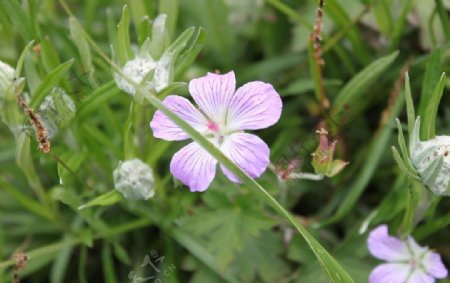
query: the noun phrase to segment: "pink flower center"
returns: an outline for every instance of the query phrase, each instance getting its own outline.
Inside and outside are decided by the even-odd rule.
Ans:
[[[207,126],[210,131],[211,129],[211,131],[216,133],[219,132],[219,125],[213,121],[209,121]]]

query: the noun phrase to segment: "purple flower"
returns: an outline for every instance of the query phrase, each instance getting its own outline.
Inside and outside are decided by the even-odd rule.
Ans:
[[[206,76],[191,80],[189,84],[189,90],[199,109],[193,106],[187,99],[180,96],[170,95],[163,101],[164,105],[183,119],[203,135],[237,165],[253,178],[260,177],[269,164],[269,147],[258,137],[252,134],[245,133],[244,130],[256,130],[268,127],[276,123],[280,118],[282,107],[281,98],[271,84],[257,81],[247,83],[235,91],[236,83],[234,71],[223,75],[208,73]],[[171,173],[193,191],[205,191],[215,177],[217,160],[213,157],[196,142],[192,142],[181,149],[173,156],[170,166]],[[168,141],[189,139],[189,135],[182,130],[160,111],[156,111],[155,115],[150,123],[154,136]],[[222,172],[233,182],[240,182],[238,178],[225,167],[221,165]]]
[[[441,279],[446,277],[448,273],[446,268],[443,264],[439,254],[431,251],[426,247],[422,247],[417,244],[413,238],[409,236],[405,241],[388,235],[388,229],[387,225],[381,225],[376,228],[369,234],[368,241],[368,249],[373,256],[379,259],[387,261],[387,262],[376,267],[370,274],[369,279],[369,283],[433,283],[437,279]]]

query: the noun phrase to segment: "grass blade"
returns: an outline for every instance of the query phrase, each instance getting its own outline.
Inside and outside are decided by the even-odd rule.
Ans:
[[[389,66],[396,58],[400,52],[397,51],[389,55],[381,58],[372,63],[366,67],[360,72],[350,80],[338,94],[336,99],[333,104],[332,113],[337,113],[344,109],[344,105],[353,103],[356,98],[364,93],[377,79]]]

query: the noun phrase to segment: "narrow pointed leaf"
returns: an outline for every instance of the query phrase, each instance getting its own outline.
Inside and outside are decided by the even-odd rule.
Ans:
[[[435,137],[436,118],[438,109],[443,93],[445,85],[446,79],[445,73],[443,73],[438,83],[434,89],[433,93],[427,104],[425,108],[427,110],[423,114],[422,134],[421,137],[426,140],[431,139]]]
[[[392,63],[397,57],[400,52],[397,51],[389,55],[381,58],[372,63],[366,67],[360,72],[350,80],[338,94],[336,99],[334,102],[332,110],[333,113],[337,113],[343,109],[345,105],[353,103],[359,96],[363,96],[368,89],[377,79]]]

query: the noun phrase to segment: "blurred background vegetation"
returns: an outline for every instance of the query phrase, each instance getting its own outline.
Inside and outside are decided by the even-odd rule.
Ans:
[[[170,157],[183,145],[154,139],[148,125],[155,108],[148,106],[132,127],[137,139],[146,146],[138,149],[139,156],[154,169],[156,196],[148,201],[131,202],[124,199],[110,206],[99,206],[78,210],[79,206],[115,188],[111,174],[124,157],[124,136],[131,98],[115,86],[111,67],[91,49],[91,66],[81,58],[77,41],[69,29],[69,16],[57,0],[0,0],[0,59],[14,67],[26,45],[34,39],[31,50],[25,57],[22,76],[26,78],[26,90],[34,94],[43,83],[62,88],[75,101],[77,111],[71,123],[60,128],[51,140],[53,156],[40,152],[32,134],[27,142],[17,140],[4,123],[0,123],[0,282],[9,282],[19,268],[12,256],[25,252],[29,258],[19,273],[24,282],[132,282],[133,273],[152,282],[329,282],[306,243],[277,215],[242,186],[230,182],[220,173],[206,193],[194,194],[174,180],[169,171]],[[216,71],[223,73],[234,69],[239,86],[248,81],[259,80],[273,84],[283,98],[284,109],[281,119],[275,126],[257,133],[270,145],[273,168],[259,180],[336,258],[357,282],[367,282],[368,275],[378,262],[369,256],[366,245],[367,231],[380,223],[389,223],[393,227],[400,227],[408,201],[407,178],[398,170],[389,146],[396,144],[395,116],[406,122],[403,101],[403,74],[408,69],[414,99],[420,113],[424,111],[420,101],[432,93],[442,72],[450,72],[450,0],[325,0],[322,38],[323,68],[323,83],[331,108],[324,107],[316,93],[315,64],[308,46],[316,15],[318,1],[270,0],[140,0],[118,1],[91,0],[66,2],[82,26],[106,54],[111,54],[110,46],[116,39],[116,26],[120,20],[124,4],[130,8],[130,37],[138,46],[149,34],[149,23],[160,13],[168,14],[167,27],[172,41],[190,26],[205,28],[204,45],[194,64],[184,72],[176,74],[175,81],[184,81]],[[319,181],[281,180],[277,175],[277,169],[286,167],[291,160],[298,160],[297,172],[313,172],[310,162],[318,141],[315,130],[327,126],[332,140],[337,140],[337,158],[351,162],[339,175]],[[450,267],[450,212],[450,200],[432,199],[432,205],[417,213],[423,215],[413,234],[421,244],[430,246],[442,255],[446,265]],[[447,81],[436,122],[437,134],[450,134],[449,80]],[[174,93],[188,95],[187,87],[179,87]],[[22,113],[25,129],[30,127]],[[422,199],[431,198],[425,191]]]

